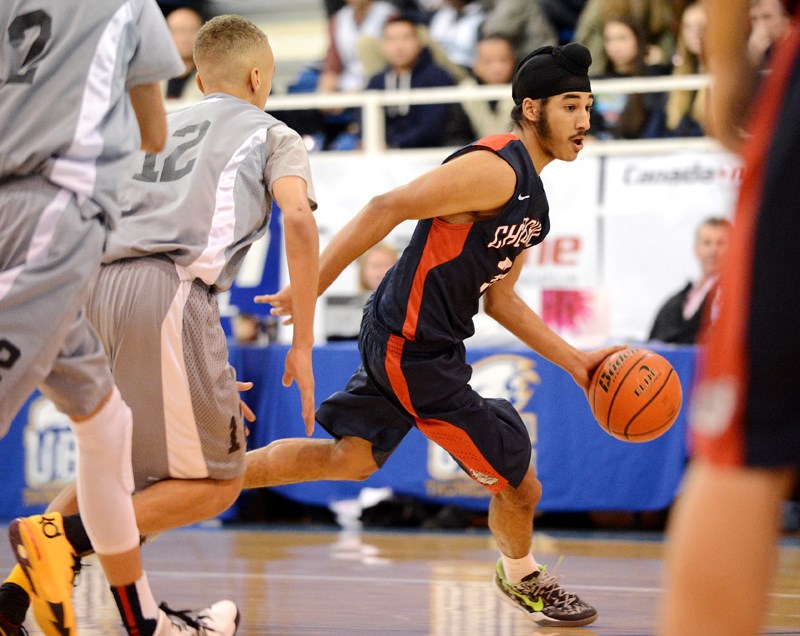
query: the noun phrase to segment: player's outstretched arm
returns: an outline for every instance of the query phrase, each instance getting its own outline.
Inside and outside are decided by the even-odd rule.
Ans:
[[[302,416],[309,436],[313,431],[315,406],[314,397],[314,381],[312,365],[312,350],[314,339],[314,314],[317,295],[319,263],[319,243],[317,227],[308,199],[306,181],[300,177],[288,176],[277,179],[273,185],[273,195],[283,214],[286,255],[291,287],[286,291],[290,295],[294,328],[291,348],[287,355],[283,385],[288,386],[295,380],[301,393],[302,405]]]
[[[166,142],[167,134],[167,128],[166,113],[159,83],[140,84],[129,89],[129,96],[139,125],[141,137],[141,150],[150,153],[156,153],[162,150]]]
[[[625,348],[623,344],[586,352],[580,351],[569,344],[549,327],[517,294],[514,288],[521,271],[524,259],[517,258],[508,275],[490,287],[484,297],[484,311],[533,350],[569,373],[577,384],[587,393],[593,372],[606,356]]]
[[[368,249],[382,240],[398,225],[404,221],[436,217],[443,217],[474,212],[497,210],[506,205],[516,187],[516,176],[509,164],[490,151],[474,151],[440,166],[405,185],[375,197],[350,220],[331,240],[320,255],[320,270],[318,294],[322,294],[336,279],[346,267]],[[289,318],[293,313],[291,289],[287,287],[276,293],[256,297],[256,302],[266,302],[273,306],[271,314]],[[284,324],[290,324],[293,319],[287,318]]]
[[[491,151],[474,151],[435,168],[407,184],[375,197],[333,237],[320,256],[319,294],[323,293],[350,263],[387,236],[391,230],[404,221],[436,217],[443,217],[473,212],[496,210],[504,206],[513,194],[517,178],[510,165]]]

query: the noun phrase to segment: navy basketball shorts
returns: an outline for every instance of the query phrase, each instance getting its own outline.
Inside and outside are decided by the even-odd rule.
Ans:
[[[470,477],[493,493],[501,492],[507,484],[518,488],[530,465],[531,441],[529,433],[518,413],[508,401],[500,399],[485,399],[469,387],[472,368],[466,363],[464,344],[434,347],[421,345],[386,332],[365,312],[359,341],[362,363],[343,391],[333,394],[319,406],[315,419],[335,438],[353,436],[372,442],[375,460],[381,467],[409,430],[415,426],[426,436],[447,451]]]

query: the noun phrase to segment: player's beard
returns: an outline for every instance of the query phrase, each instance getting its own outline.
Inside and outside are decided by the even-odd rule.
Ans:
[[[555,159],[556,157],[553,146],[553,136],[546,110],[543,107],[539,112],[539,116],[534,123],[534,128],[537,134],[540,144],[542,150],[548,158]]]

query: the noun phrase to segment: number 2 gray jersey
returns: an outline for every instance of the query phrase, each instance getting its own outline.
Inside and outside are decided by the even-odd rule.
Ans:
[[[214,93],[191,106],[168,115],[168,140],[165,149],[156,155],[140,153],[138,170],[123,190],[126,208],[117,231],[112,233],[105,261],[159,254],[167,254],[189,277],[200,279],[218,292],[229,288],[250,245],[265,234],[270,218],[273,184],[282,177],[295,176],[305,180],[311,209],[316,205],[307,151],[299,135],[277,119],[239,98],[224,93]]]
[[[80,0],[1,0],[0,5],[0,180],[40,173],[56,185],[78,194],[79,200],[94,199],[108,215],[112,224],[118,214],[116,203],[118,182],[129,168],[132,155],[140,146],[139,128],[126,91],[132,87],[159,81],[182,73],[184,69],[163,17],[154,0],[105,0],[99,3]]]

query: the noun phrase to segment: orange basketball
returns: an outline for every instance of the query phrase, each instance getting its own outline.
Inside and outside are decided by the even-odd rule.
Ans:
[[[594,416],[606,432],[618,439],[629,442],[645,442],[655,439],[667,431],[678,417],[682,402],[682,387],[676,372],[669,362],[659,354],[646,349],[634,348],[620,351],[609,356],[599,365],[591,380],[588,395],[590,406]]]

